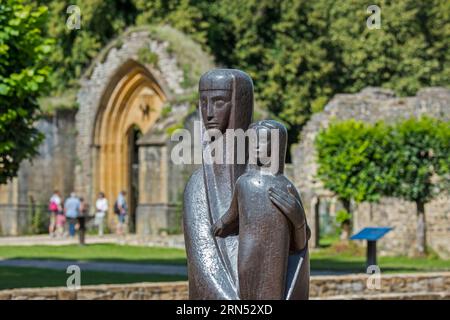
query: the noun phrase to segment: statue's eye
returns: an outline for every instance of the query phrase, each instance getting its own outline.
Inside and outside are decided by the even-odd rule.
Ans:
[[[225,105],[225,101],[221,100],[217,100],[215,103],[215,106],[218,108],[220,108],[224,106]]]
[[[201,106],[204,108],[208,107],[207,106],[207,100],[206,99],[202,99],[201,102]]]

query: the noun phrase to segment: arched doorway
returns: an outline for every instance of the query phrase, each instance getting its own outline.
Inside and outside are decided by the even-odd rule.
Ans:
[[[138,203],[139,195],[139,150],[137,142],[142,135],[139,127],[135,125],[130,128],[128,135],[128,139],[129,165],[128,171],[130,172],[129,177],[128,189],[130,194],[129,199],[129,231],[135,234],[136,228],[136,211]]]
[[[136,218],[135,214],[138,196],[138,171],[139,161],[137,143],[138,138],[151,128],[160,115],[163,103],[167,99],[161,88],[148,70],[142,65],[130,59],[118,70],[108,85],[102,97],[99,109],[96,117],[93,141],[95,146],[93,154],[93,189],[95,194],[101,191],[105,193],[111,208],[108,213],[108,225],[113,228],[115,221],[112,208],[120,190],[127,190],[127,201],[129,209],[129,229],[134,232]]]

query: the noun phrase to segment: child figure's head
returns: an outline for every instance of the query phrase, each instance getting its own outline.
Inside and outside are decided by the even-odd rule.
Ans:
[[[284,125],[274,120],[262,120],[250,125],[249,129],[251,129],[249,152],[251,161],[261,167],[271,167],[273,168],[272,172],[283,172],[285,160],[287,137],[287,131]]]

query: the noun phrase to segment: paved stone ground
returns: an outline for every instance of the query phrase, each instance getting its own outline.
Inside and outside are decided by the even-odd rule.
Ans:
[[[123,236],[111,235],[105,235],[102,237],[95,235],[86,235],[86,244],[110,243],[147,246],[154,246],[167,247],[180,248],[184,249],[184,240],[182,235],[166,236],[152,236],[142,237],[132,234]],[[34,245],[63,245],[78,244],[78,237],[72,238],[67,237],[63,238],[53,238],[48,235],[34,235],[32,236],[2,237],[0,237],[0,246],[17,245],[29,246]]]

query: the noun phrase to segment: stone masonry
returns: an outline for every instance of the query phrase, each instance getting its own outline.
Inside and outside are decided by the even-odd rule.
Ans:
[[[338,276],[312,276],[310,283],[310,299],[443,299],[450,300],[450,272],[429,273],[382,275],[379,288],[373,287],[369,288],[368,283],[369,275],[357,274]],[[83,286],[78,290],[71,290],[62,287],[48,288],[20,289],[4,290],[0,291],[0,300],[123,300],[188,300],[188,284],[184,282],[146,283],[115,285],[97,285]]]
[[[372,123],[381,120],[391,123],[405,118],[427,116],[450,121],[450,90],[443,88],[426,88],[419,91],[416,96],[400,98],[395,96],[392,91],[379,88],[367,88],[356,94],[337,94],[326,106],[324,111],[313,115],[302,131],[300,143],[292,148],[295,180],[296,185],[301,192],[308,214],[308,220],[311,226],[313,240],[316,232],[315,205],[319,197],[332,197],[329,191],[324,190],[316,175],[318,167],[314,145],[314,141],[319,131],[327,127],[332,121],[354,119]],[[390,226],[396,228],[379,241],[379,247],[382,254],[411,254],[414,247],[416,224],[415,205],[398,199],[384,198],[379,203],[371,205],[364,203],[356,207],[354,211],[354,231],[369,226]],[[443,194],[426,205],[427,235],[427,244],[440,255],[447,258],[450,256],[450,199],[448,194]]]

